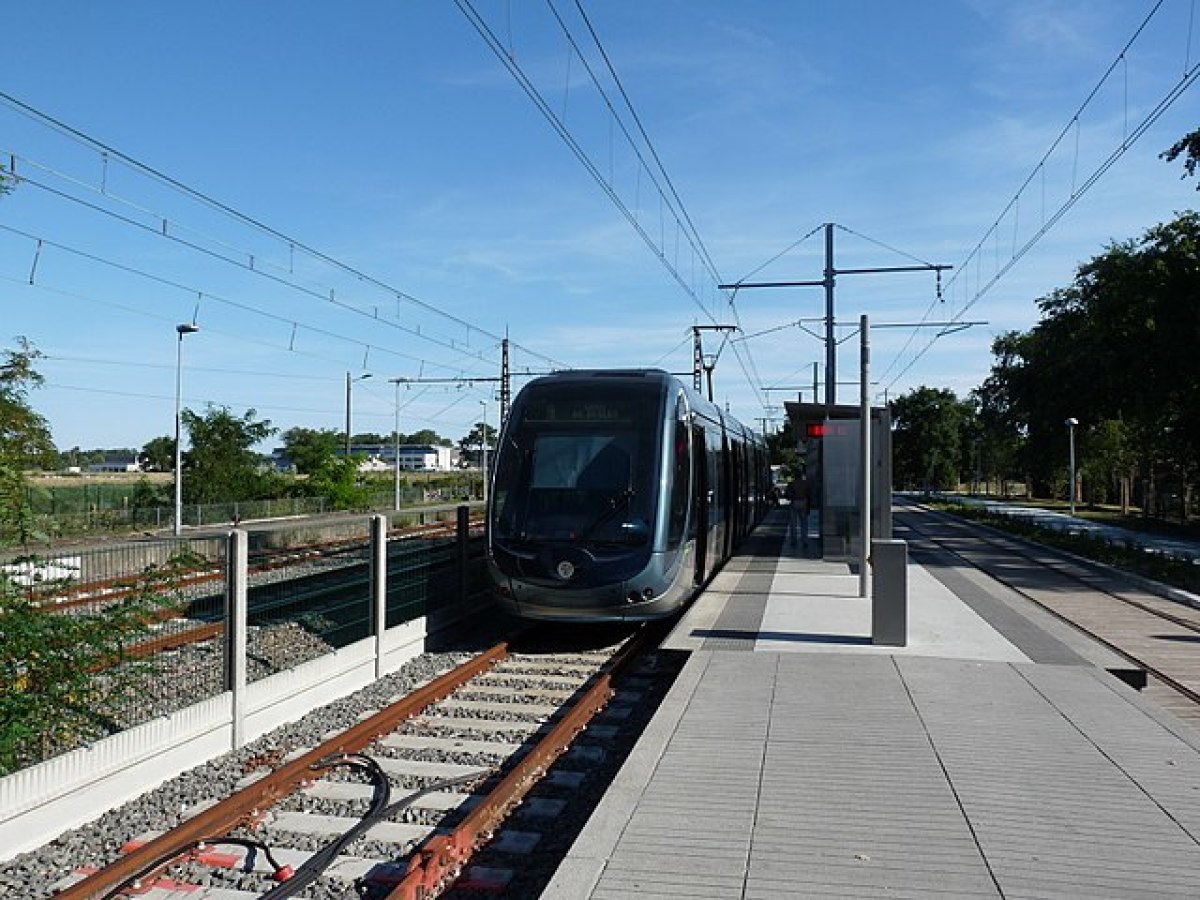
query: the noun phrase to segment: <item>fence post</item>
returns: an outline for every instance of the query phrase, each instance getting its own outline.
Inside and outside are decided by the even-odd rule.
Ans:
[[[370,518],[370,547],[372,622],[375,644],[375,676],[377,680],[384,676],[384,638],[387,628],[387,593],[388,521],[386,516],[376,514]]]
[[[872,622],[872,643],[878,645],[907,646],[907,543],[902,540],[871,540],[871,563],[873,571]]]
[[[235,529],[227,535],[226,569],[226,679],[225,689],[232,694],[231,744],[234,751],[245,744],[245,698],[247,678],[248,563],[248,534],[245,530]]]

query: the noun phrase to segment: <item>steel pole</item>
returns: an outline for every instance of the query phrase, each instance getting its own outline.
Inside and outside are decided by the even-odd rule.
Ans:
[[[481,436],[481,465],[483,478],[482,495],[482,499],[486,504],[488,497],[488,488],[487,443],[487,400],[481,400],[480,402],[483,408],[483,426]]]
[[[400,379],[394,379],[395,391],[394,426],[394,510],[398,512],[400,508],[400,465],[399,454],[400,444],[399,421],[399,395]]]
[[[181,424],[182,366],[182,351],[184,335],[198,332],[199,326],[194,323],[183,323],[176,326],[177,336],[177,357],[175,403],[174,413],[175,425],[174,497],[174,511],[173,534],[178,537],[182,531],[182,457]]]
[[[836,342],[834,332],[834,291],[835,283],[833,223],[825,223],[825,267],[823,284],[825,291],[826,306],[825,325],[826,357],[826,379],[825,402],[827,409],[827,415],[831,415],[836,401],[836,384],[837,380],[836,363]]]
[[[1075,425],[1074,421],[1069,421],[1069,458],[1070,480],[1069,499],[1070,497],[1070,515],[1075,516],[1076,497],[1075,454],[1074,429]]]
[[[348,370],[346,374],[345,395],[345,455],[348,460],[351,454],[351,389],[352,381],[350,372]]]
[[[870,594],[870,582],[869,561],[871,545],[871,425],[869,394],[869,317],[863,314],[860,318],[860,433],[862,490],[861,499],[861,534],[859,596],[866,597]]]

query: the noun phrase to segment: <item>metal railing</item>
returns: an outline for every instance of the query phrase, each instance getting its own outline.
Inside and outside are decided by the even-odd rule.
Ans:
[[[134,506],[123,500],[98,498],[92,503],[69,503],[59,499],[51,504],[30,501],[39,531],[60,536],[73,536],[172,531],[174,524],[174,508],[169,506]],[[217,527],[246,521],[294,518],[323,515],[339,511],[327,497],[292,497],[211,504],[184,504],[181,509],[181,525],[191,528]],[[400,504],[402,509],[432,502],[448,502],[478,499],[478,484],[468,496],[459,496],[447,489],[406,486],[401,489]],[[359,513],[393,510],[395,505],[395,491],[371,493]]]

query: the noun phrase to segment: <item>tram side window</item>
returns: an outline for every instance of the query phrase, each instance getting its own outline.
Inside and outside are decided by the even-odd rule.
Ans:
[[[673,451],[670,506],[670,516],[668,526],[667,549],[679,548],[684,536],[691,492],[691,483],[688,412],[682,395],[677,398],[673,436]]]

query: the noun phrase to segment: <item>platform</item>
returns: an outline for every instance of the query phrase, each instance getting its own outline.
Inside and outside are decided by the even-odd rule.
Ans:
[[[965,570],[909,564],[909,641],[901,648],[871,644],[869,600],[858,597],[858,575],[798,551],[782,552],[782,520],[777,516],[767,522],[710,586],[671,635],[669,646],[692,651],[680,677],[544,894],[547,900],[594,898],[1063,898],[1200,897],[1200,732],[1158,709],[1106,669],[1123,663],[992,581]]]

